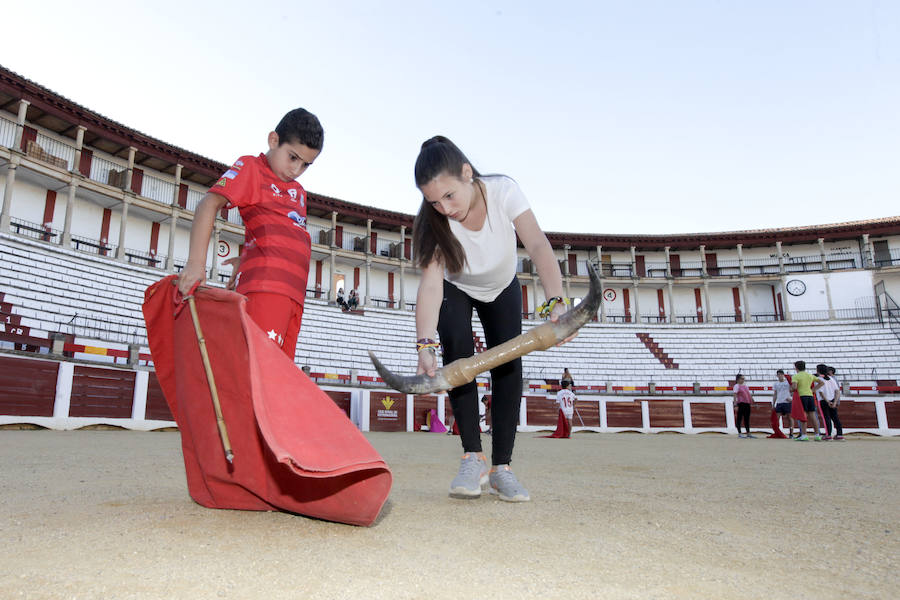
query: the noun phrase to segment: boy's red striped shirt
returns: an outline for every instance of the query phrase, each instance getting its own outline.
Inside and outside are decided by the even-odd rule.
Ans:
[[[228,201],[226,208],[237,207],[245,226],[245,242],[236,287],[238,293],[265,292],[286,295],[302,305],[305,295],[311,250],[311,239],[307,230],[306,213],[307,196],[302,186],[295,181],[284,182],[273,173],[264,154],[257,156],[241,156],[233,165],[208,191],[225,197]]]

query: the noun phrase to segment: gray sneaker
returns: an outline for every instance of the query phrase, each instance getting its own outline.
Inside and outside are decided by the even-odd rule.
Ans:
[[[488,467],[485,461],[478,457],[477,453],[467,453],[463,455],[458,473],[451,483],[449,494],[453,498],[472,499],[480,497],[482,490],[482,486],[488,482]]]
[[[507,464],[494,467],[497,469],[489,474],[490,486],[490,493],[499,495],[500,499],[509,502],[525,502],[530,501],[530,497],[529,493],[517,479]]]

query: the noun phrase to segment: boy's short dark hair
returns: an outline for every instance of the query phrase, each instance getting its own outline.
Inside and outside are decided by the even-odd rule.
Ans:
[[[324,138],[324,131],[317,117],[303,108],[297,108],[287,113],[276,126],[275,131],[279,138],[279,145],[286,143],[300,143],[314,150],[322,150]]]
[[[794,363],[795,368],[799,370],[804,370],[806,369],[806,365],[805,361],[801,360],[799,360]]]
[[[562,380],[561,380],[560,384],[563,389],[565,389],[569,387],[570,385],[570,381],[566,379]]]
[[[779,369],[776,371],[776,375],[780,374],[784,375],[785,373],[783,369]]]
[[[745,376],[741,373],[739,373],[735,375],[735,380],[737,380],[744,377]]]

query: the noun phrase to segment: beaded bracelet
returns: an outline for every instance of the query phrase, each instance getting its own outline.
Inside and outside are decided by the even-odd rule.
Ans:
[[[539,307],[539,314],[542,316],[549,316],[555,306],[559,303],[570,304],[570,300],[566,298],[559,296],[554,297],[550,298]]]

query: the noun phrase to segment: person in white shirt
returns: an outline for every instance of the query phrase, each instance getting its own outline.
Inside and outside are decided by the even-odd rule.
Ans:
[[[841,391],[836,379],[832,376],[835,371],[833,367],[829,367],[824,364],[817,365],[817,373],[824,383],[816,392],[818,397],[825,423],[826,430],[826,434],[822,439],[829,440],[833,439],[839,441],[845,440],[842,434],[842,425],[838,415],[838,408],[840,401]],[[832,438],[832,430],[834,430],[834,435]]]
[[[562,437],[567,438],[571,437],[573,415],[576,398],[575,394],[569,389],[570,384],[569,380],[564,379],[560,381],[561,388],[557,393],[557,402],[565,420],[564,425],[564,429]]]
[[[784,370],[780,369],[776,371],[777,380],[773,385],[773,392],[772,405],[779,421],[785,416],[789,419],[789,438],[793,438],[794,420],[791,416],[792,400],[792,396],[790,384],[786,379]]]
[[[522,288],[516,276],[518,236],[536,268],[545,293],[547,313],[554,322],[566,311],[560,269],[554,252],[516,181],[503,175],[482,176],[455,144],[444,136],[436,136],[423,143],[415,165],[415,182],[424,197],[413,226],[413,245],[416,264],[422,271],[416,302],[418,373],[434,376],[437,365],[435,337],[439,334],[445,364],[474,355],[472,312],[476,311],[483,326],[488,349],[520,335],[522,328]],[[509,468],[516,434],[522,390],[522,364],[521,357],[491,370],[492,469],[488,473],[486,457],[482,452],[476,382],[450,389],[449,396],[464,450],[460,468],[450,487],[450,497],[475,498],[481,495],[481,486],[490,482],[490,491],[506,501],[528,501],[531,497]]]

